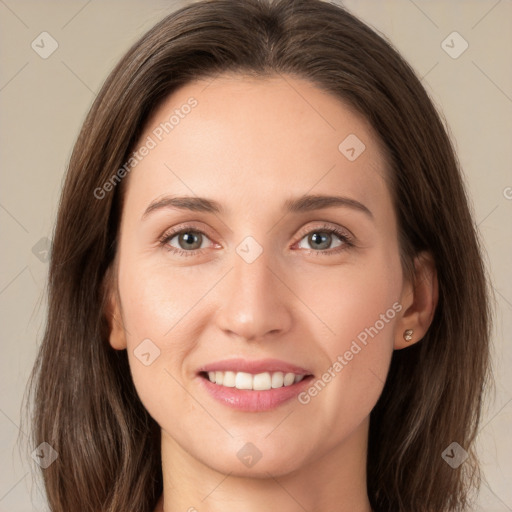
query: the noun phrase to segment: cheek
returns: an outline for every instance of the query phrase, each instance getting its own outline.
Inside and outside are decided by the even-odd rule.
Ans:
[[[392,254],[388,257],[380,251],[376,255],[366,259],[363,264],[357,263],[316,269],[308,272],[308,278],[298,278],[294,290],[304,301],[311,311],[308,322],[322,335],[318,339],[331,355],[337,354],[339,350],[348,349],[352,340],[358,339],[361,343],[376,338],[389,340],[392,348],[392,330],[402,306],[397,303],[400,296],[402,281],[402,273],[398,256]]]
[[[303,397],[303,403],[310,403],[313,415],[321,409],[328,414],[333,425],[341,423],[340,414],[344,412],[357,422],[369,414],[381,393],[386,379],[393,350],[396,323],[403,306],[398,301],[402,284],[402,273],[398,256],[393,253],[387,256],[382,252],[369,259],[364,265],[356,265],[344,268],[340,267],[326,275],[311,276],[308,282],[314,282],[315,286],[305,283],[300,293],[305,294],[308,287],[310,303],[321,320],[322,334],[316,340],[324,355],[323,362],[324,371],[316,379]]]
[[[195,347],[199,336],[194,334],[200,327],[201,318],[197,314],[201,306],[198,302],[211,288],[212,276],[204,277],[198,276],[198,272],[190,269],[169,270],[169,266],[151,265],[143,261],[131,260],[127,258],[119,268],[119,291],[122,298],[123,319],[126,333],[127,349],[133,380],[142,402],[149,411],[157,411],[169,397],[177,396],[183,391],[178,382],[184,382],[187,368],[185,364],[187,356]]]
[[[198,267],[180,268],[173,268],[168,264],[154,263],[150,260],[146,261],[134,261],[126,260],[124,268],[119,269],[120,294],[123,299],[123,310],[126,324],[133,343],[138,339],[151,338],[170,341],[182,330],[183,321],[194,309],[200,300],[205,297],[215,281],[215,275]]]

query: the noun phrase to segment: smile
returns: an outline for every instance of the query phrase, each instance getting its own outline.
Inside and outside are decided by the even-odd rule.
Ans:
[[[301,381],[306,376],[302,374],[276,372],[266,372],[255,374],[245,372],[223,371],[210,371],[202,373],[204,377],[209,379],[209,381],[220,386],[242,390],[266,391],[267,390],[290,386]]]

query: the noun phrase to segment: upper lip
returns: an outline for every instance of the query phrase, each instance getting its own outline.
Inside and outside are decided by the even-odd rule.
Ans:
[[[248,360],[240,358],[224,360],[205,365],[198,369],[198,373],[202,372],[219,371],[223,371],[244,372],[254,374],[266,372],[274,372],[293,373],[299,375],[311,375],[310,371],[299,366],[276,359],[272,359]]]

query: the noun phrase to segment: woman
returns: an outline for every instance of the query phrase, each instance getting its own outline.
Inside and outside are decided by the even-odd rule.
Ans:
[[[386,41],[343,9],[319,0],[246,1],[212,0],[194,3],[166,17],[133,46],[110,75],[94,103],[75,145],[62,195],[50,267],[48,324],[34,373],[34,443],[47,442],[59,456],[43,473],[50,507],[55,511],[301,510],[316,511],[463,511],[478,484],[479,472],[473,446],[488,369],[489,311],[485,273],[456,158],[441,121],[415,74]]]

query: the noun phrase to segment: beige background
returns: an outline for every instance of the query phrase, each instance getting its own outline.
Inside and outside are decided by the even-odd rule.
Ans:
[[[29,456],[34,447],[15,444],[19,434],[25,440],[26,432],[20,433],[20,406],[26,383],[43,330],[45,309],[44,288],[47,266],[44,249],[51,234],[64,170],[83,118],[110,69],[133,41],[181,2],[159,0],[53,1],[0,0],[0,64],[1,152],[0,225],[2,244],[0,276],[1,351],[0,359],[0,511],[46,510],[32,475],[36,466]],[[477,511],[512,511],[512,371],[511,321],[512,299],[511,267],[512,257],[512,67],[512,0],[449,1],[431,0],[348,0],[345,6],[388,37],[416,70],[437,106],[443,111],[462,163],[476,222],[484,242],[496,296],[496,322],[493,335],[496,399],[488,402],[478,440],[486,477]],[[30,45],[45,30],[58,42],[58,49],[46,59],[41,58]],[[441,42],[456,30],[470,46],[456,60],[444,51]],[[455,49],[461,49],[462,40],[455,39]]]

